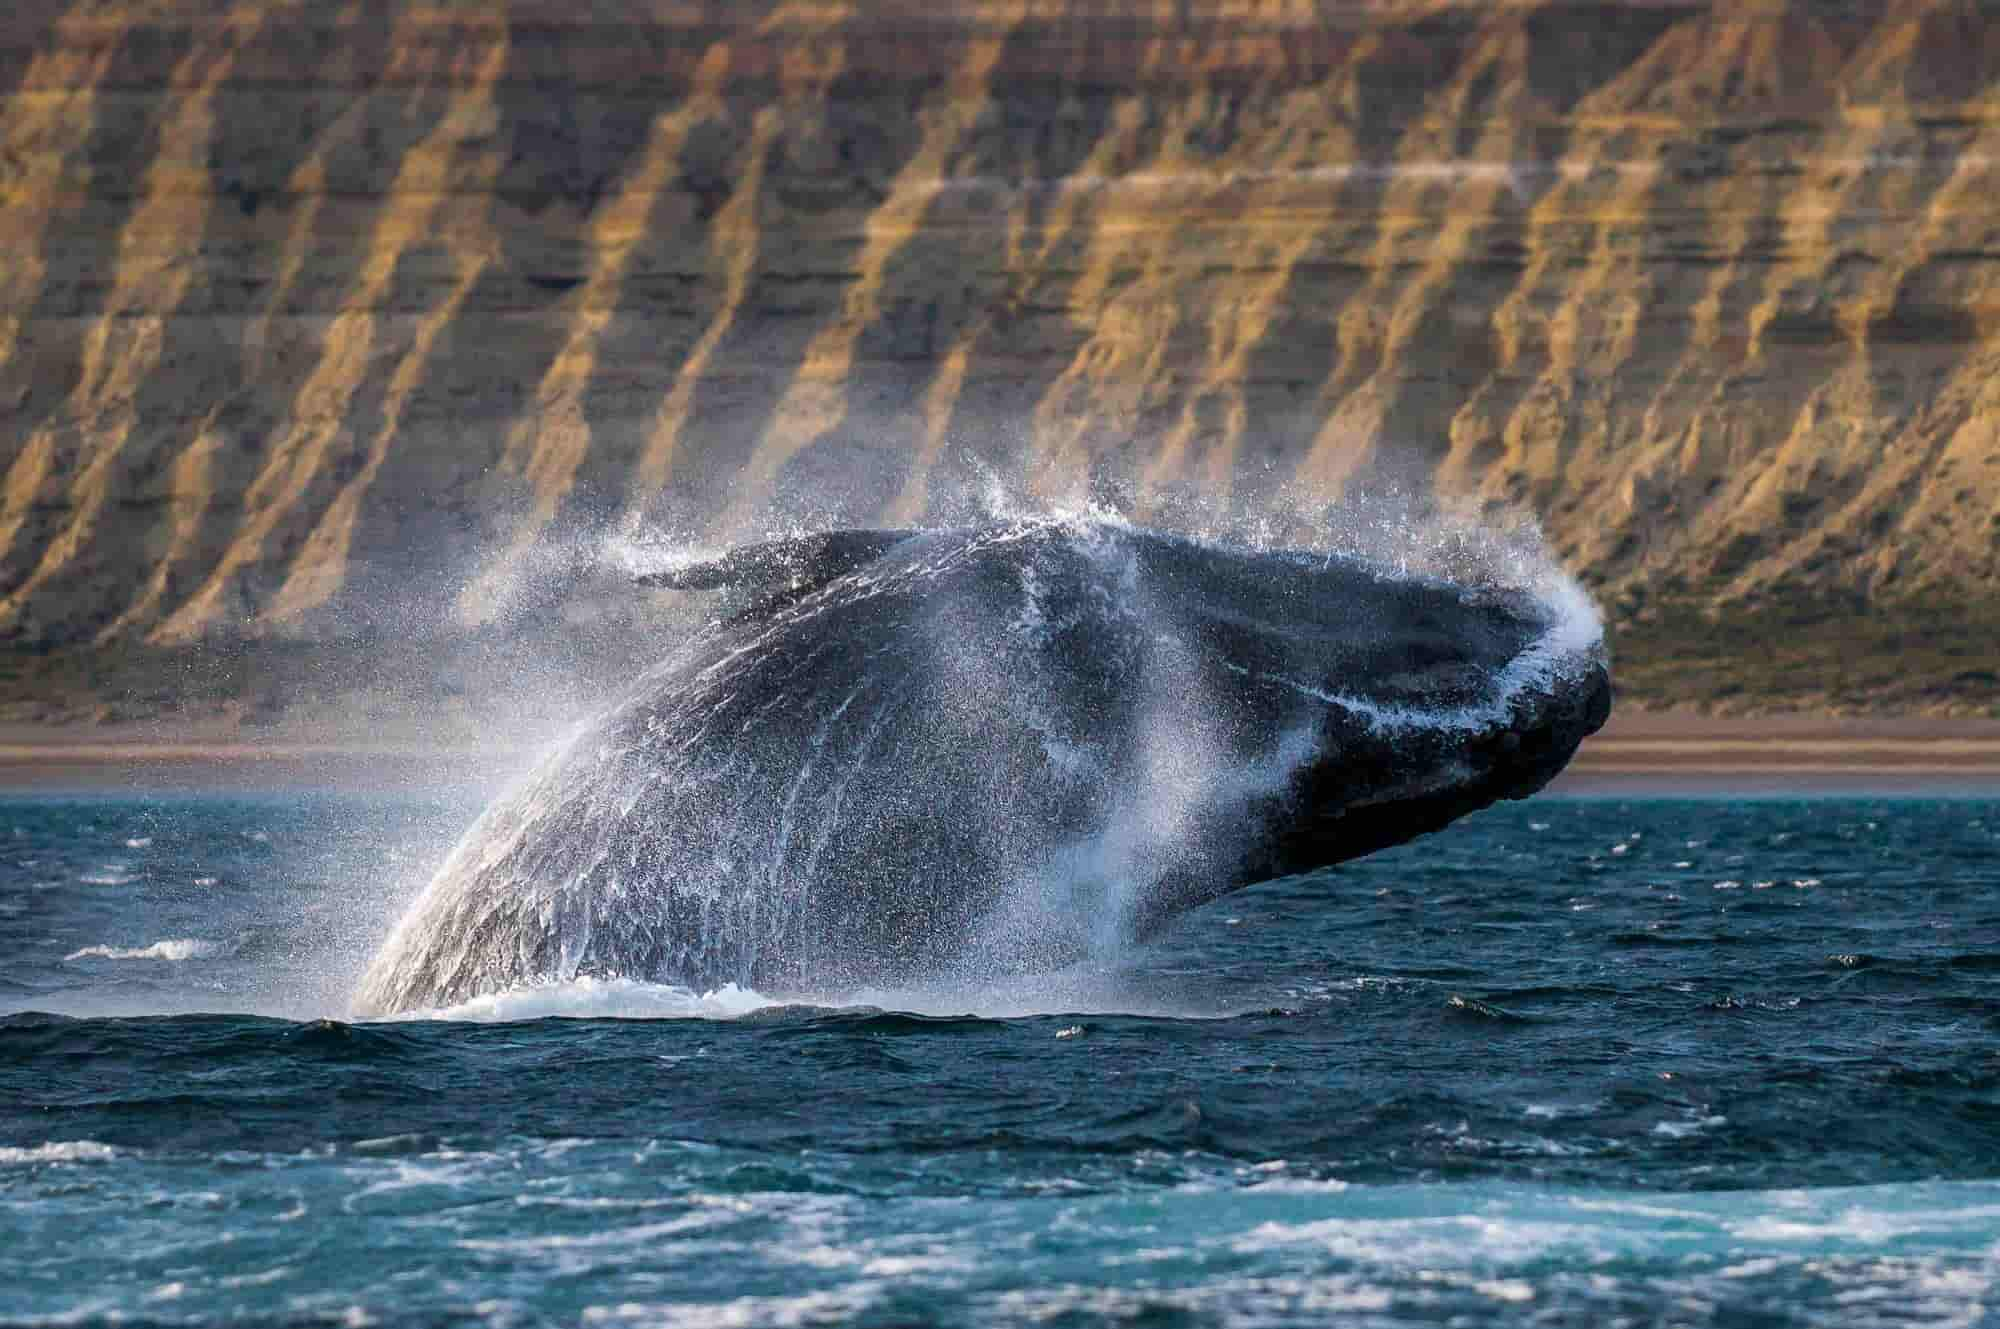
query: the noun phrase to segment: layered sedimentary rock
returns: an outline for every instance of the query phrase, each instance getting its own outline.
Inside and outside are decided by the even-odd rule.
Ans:
[[[281,3],[276,0],[20,0],[0,22],[0,633],[17,644],[162,643],[329,630],[394,600],[427,626],[477,624],[566,543],[625,527],[721,540],[784,512],[890,522],[936,514],[992,473],[1051,497],[1115,488],[1135,507],[1189,493],[1241,510],[1361,488],[1460,494],[1533,509],[1564,556],[1628,615],[1660,601],[1983,604],[2000,580],[2000,9],[1957,0],[1837,4],[998,0],[981,3]]]

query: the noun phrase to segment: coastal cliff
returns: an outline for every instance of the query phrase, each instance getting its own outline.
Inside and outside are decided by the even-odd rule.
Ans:
[[[608,531],[730,539],[784,514],[858,523],[944,517],[989,474],[1044,499],[1111,493],[1133,511],[1193,497],[1237,514],[1361,492],[1455,496],[1537,516],[1559,556],[1605,599],[1634,694],[1980,709],[2000,703],[1993,601],[2000,564],[2000,8],[1957,0],[1837,4],[998,0],[982,3],[280,3],[275,0],[20,0],[0,22],[0,641],[69,660],[354,635],[476,633]]]

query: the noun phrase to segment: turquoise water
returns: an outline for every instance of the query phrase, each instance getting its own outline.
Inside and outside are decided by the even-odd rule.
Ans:
[[[1985,1323],[2000,1271],[2000,803],[1972,800],[1539,800],[1490,810],[1411,847],[1225,898],[1154,943],[1060,974],[982,989],[836,994],[813,1004],[587,980],[394,1023],[345,1023],[346,994],[375,945],[474,809],[467,799],[262,796],[0,798],[0,1324],[1565,1324],[1896,1325]]]

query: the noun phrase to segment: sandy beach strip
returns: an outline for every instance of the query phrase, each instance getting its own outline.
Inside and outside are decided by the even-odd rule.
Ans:
[[[1807,714],[1737,718],[1658,712],[1621,714],[1585,744],[1552,791],[1579,794],[1848,792],[2000,794],[2000,720],[1933,717],[1841,717]],[[533,745],[464,747],[330,735],[257,737],[132,726],[92,732],[69,726],[0,728],[0,788],[19,791],[75,787],[107,789],[293,788],[323,786],[380,790],[494,785],[515,777],[531,766],[538,749]]]
[[[1989,718],[1837,716],[1818,714],[1736,717],[1661,712],[1617,715],[1604,731],[1587,741],[1552,789],[1572,793],[1662,793],[1739,792],[1756,794],[1866,792],[2000,795],[2000,722]]]
[[[201,738],[80,740],[71,732],[56,730],[40,741],[13,732],[0,739],[0,790],[22,792],[41,790],[280,791],[319,787],[357,791],[494,786],[528,769],[537,752],[532,748],[456,748],[419,744],[232,740]]]

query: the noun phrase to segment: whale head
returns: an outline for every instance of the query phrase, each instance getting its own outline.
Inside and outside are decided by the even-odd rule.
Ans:
[[[1332,865],[1442,827],[1459,815],[1543,788],[1610,710],[1609,679],[1596,612],[1567,580],[1417,576],[1355,558],[1205,543],[1107,521],[1037,519],[941,531],[837,531],[762,544],[648,574],[648,585],[724,595],[705,624],[479,819],[383,948],[356,998],[363,1014],[440,1005],[527,983],[615,975],[711,989],[732,982],[775,994],[824,994],[959,975],[1049,969],[1156,930],[1184,911],[1256,881]]]
[[[1287,551],[1258,551],[1144,536],[1148,582],[1201,593],[1170,596],[1177,635],[1198,645],[1186,688],[1194,709],[1219,717],[1220,759],[1238,772],[1268,769],[1275,762],[1285,774],[1237,800],[1219,799],[1204,831],[1209,842],[1239,855],[1232,863],[1190,854],[1186,870],[1164,873],[1135,912],[1142,932],[1244,883],[1331,866],[1424,835],[1497,801],[1529,797],[1545,788],[1611,713],[1612,687],[1600,619],[1583,591],[1551,568],[1537,567],[1532,581],[1415,575],[1356,558]]]

